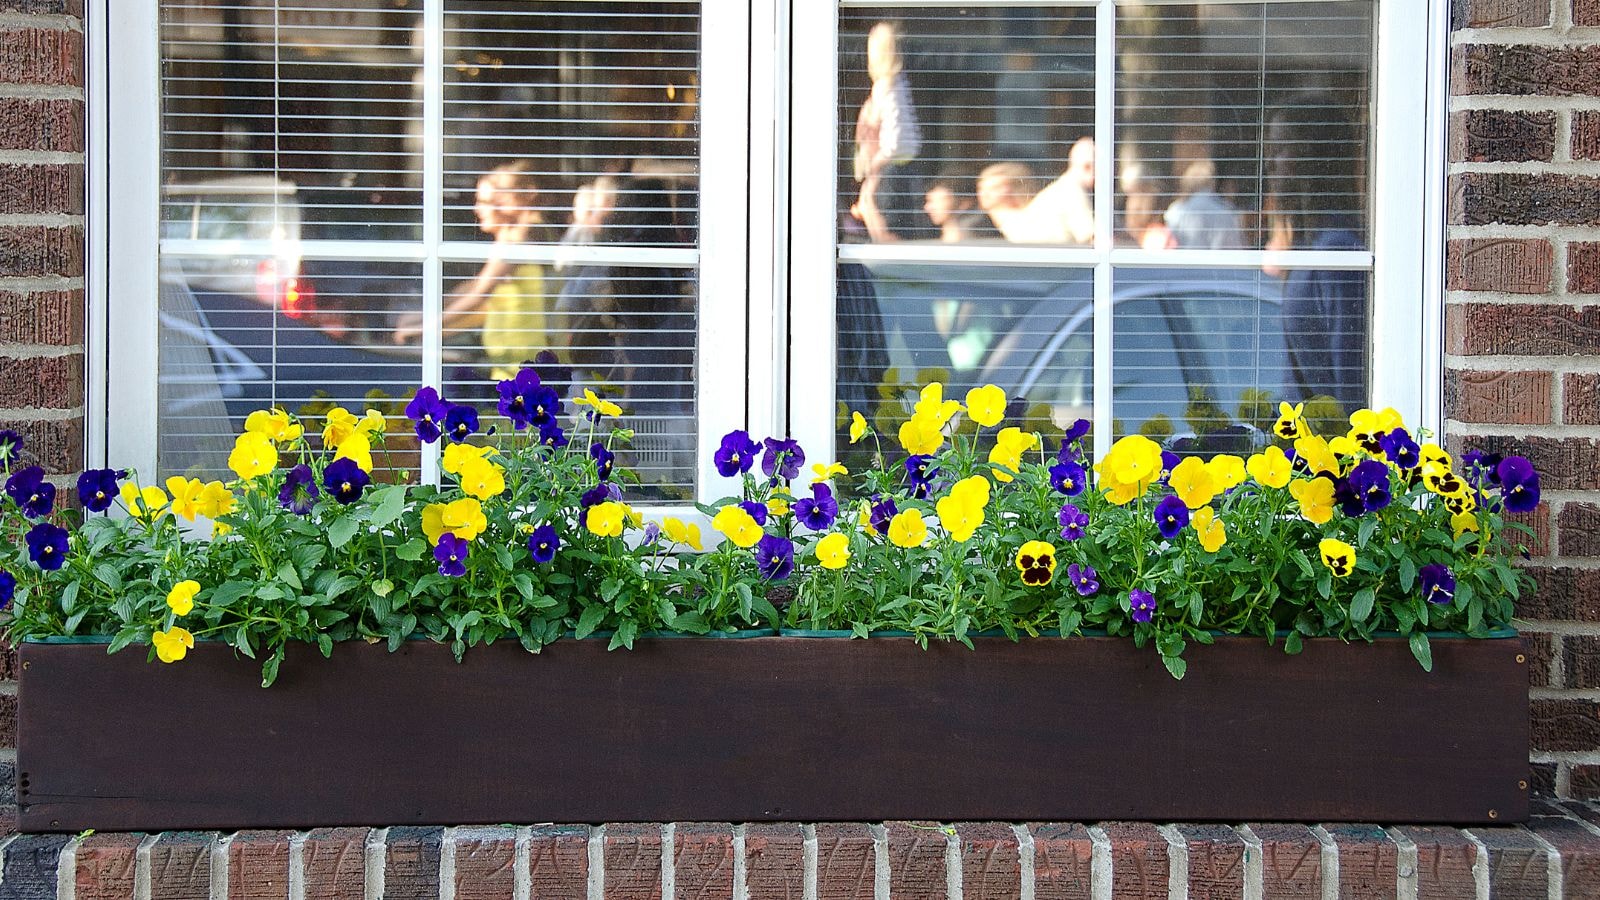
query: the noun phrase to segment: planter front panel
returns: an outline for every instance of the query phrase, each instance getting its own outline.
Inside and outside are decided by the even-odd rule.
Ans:
[[[633,651],[606,652],[604,641],[560,641],[534,656],[509,643],[473,649],[459,665],[445,646],[413,641],[391,655],[382,645],[340,644],[329,659],[297,646],[272,689],[259,687],[259,666],[219,644],[200,644],[179,665],[148,664],[137,648],[107,657],[103,645],[22,644],[18,756],[20,825],[26,831],[225,829],[348,825],[711,820],[1291,820],[1504,823],[1527,817],[1528,698],[1523,639],[1433,641],[1434,673],[1422,672],[1401,640],[1359,646],[1315,639],[1293,658],[1257,639],[1229,638],[1191,649],[1187,678],[1174,682],[1154,652],[1122,639],[976,639],[977,650],[941,644],[924,651],[903,637],[856,640],[773,637],[744,640],[643,639]]]

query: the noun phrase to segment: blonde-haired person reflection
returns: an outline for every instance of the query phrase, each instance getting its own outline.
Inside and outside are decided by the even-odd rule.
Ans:
[[[873,88],[859,111],[855,132],[854,178],[861,186],[857,200],[850,208],[851,215],[863,222],[873,242],[884,242],[918,236],[916,214],[923,192],[912,166],[921,149],[921,133],[899,47],[899,30],[890,22],[879,22],[870,30],[867,41],[867,65]]]
[[[507,251],[518,244],[527,243],[544,220],[537,205],[539,190],[527,162],[517,161],[498,166],[480,178],[476,190],[474,212],[481,231],[493,237],[493,247],[476,275],[454,287],[445,299],[441,324],[445,332],[481,328],[483,353],[495,379],[512,378],[520,365],[548,347],[550,334],[562,331],[550,317],[543,265],[510,261]],[[394,330],[394,343],[402,344],[417,340],[421,333],[421,313],[404,315]]]
[[[1092,197],[1095,174],[1094,164],[1095,146],[1092,138],[1082,137],[1070,149],[1068,165],[1061,175],[1040,189],[1035,189],[1032,171],[1022,163],[1008,162],[991,165],[980,173],[978,187],[979,204],[988,214],[1001,234],[1009,241],[1017,243],[1060,244],[1091,244],[1094,239],[1095,226]]]

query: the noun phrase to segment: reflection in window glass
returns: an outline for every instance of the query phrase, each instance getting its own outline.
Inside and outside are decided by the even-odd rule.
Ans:
[[[938,6],[922,9],[900,7],[840,9],[839,82],[841,240],[849,241],[944,240],[1082,244],[1092,241],[1094,9],[1040,6],[1012,8]]]
[[[1334,2],[1299,2],[1118,5],[1117,86],[1118,242],[1153,249],[1348,249],[1366,247],[1366,170],[1372,69],[1374,4],[1369,0],[1338,0]]]
[[[1350,412],[1366,404],[1366,337],[1368,277],[1366,272],[1298,270],[1275,274],[1254,270],[1164,268],[1160,269],[1119,269],[1114,273],[1113,414],[1116,435],[1141,433],[1177,449],[1204,452],[1241,452],[1265,443],[1280,400],[1307,401],[1306,414],[1316,423],[1341,422]]]

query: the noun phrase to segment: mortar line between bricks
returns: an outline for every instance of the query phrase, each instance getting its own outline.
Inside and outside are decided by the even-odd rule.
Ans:
[[[36,212],[34,213],[0,213],[0,227],[83,228],[85,223],[85,217],[81,214]],[[36,163],[58,165],[70,165],[78,162],[70,160],[29,160],[26,164]],[[0,154],[0,164],[23,164],[23,161],[9,160]]]
[[[1558,163],[1573,162],[1572,152],[1572,109],[1556,110],[1555,123],[1555,144],[1553,151],[1552,161]]]
[[[661,852],[660,859],[661,894],[662,900],[675,900],[676,885],[675,880],[675,839],[676,823],[669,822],[662,825],[660,831]]]
[[[891,900],[890,889],[890,862],[889,858],[887,828],[885,824],[879,823],[870,826],[874,844],[874,900]]]
[[[385,888],[386,855],[388,828],[374,828],[368,835],[364,850],[365,859],[363,885],[364,900],[382,900]]]
[[[0,12],[0,28],[14,28],[36,30],[66,31],[82,33],[82,23],[78,17],[62,13],[46,13]]]
[[[1589,111],[1600,109],[1600,97],[1537,95],[1455,95],[1450,98],[1451,112],[1483,110],[1517,112],[1569,111]]]
[[[229,886],[229,853],[236,833],[215,836],[211,839],[210,852],[209,890],[212,900],[228,900]]]
[[[1516,161],[1484,162],[1466,161],[1452,163],[1451,170],[1453,174],[1483,173],[1488,174],[1543,174],[1574,175],[1590,177],[1594,176],[1594,165],[1592,161],[1546,161],[1520,160]]]
[[[1091,839],[1091,900],[1112,900],[1113,876],[1113,863],[1111,842],[1105,831],[1098,827],[1088,827],[1088,832]]]
[[[1417,900],[1419,887],[1419,863],[1417,845],[1395,827],[1385,829],[1385,832],[1397,847],[1396,870],[1396,900]]]
[[[741,823],[733,825],[733,900],[748,900],[748,862],[746,856],[746,845],[747,825]]]
[[[1565,636],[1579,637],[1588,636],[1600,636],[1600,623],[1584,623],[1561,620],[1531,620],[1513,618],[1513,626],[1520,631],[1536,631]],[[1554,561],[1557,568],[1587,569],[1592,567],[1593,560],[1569,558],[1559,558]],[[1590,565],[1573,565],[1576,563],[1585,563]]]
[[[963,876],[960,841],[955,827],[948,823],[941,826],[946,838],[945,856],[946,878],[946,900],[963,900]]]
[[[1167,842],[1169,863],[1168,892],[1168,900],[1188,900],[1189,864],[1188,841],[1174,824],[1158,825],[1157,829]]]
[[[1595,240],[1600,233],[1600,225],[1581,225],[1562,223],[1525,224],[1503,223],[1488,223],[1479,225],[1453,224],[1447,226],[1446,239],[1492,238],[1497,239],[1541,238],[1582,242]]]
[[[1016,824],[1012,826],[1017,837],[1019,858],[1019,880],[1020,900],[1035,900],[1036,888],[1036,848],[1030,828],[1023,824]]]
[[[288,900],[305,900],[304,848],[309,832],[297,831],[291,835],[288,846]]]
[[[1460,832],[1470,840],[1475,848],[1474,862],[1471,870],[1474,878],[1476,900],[1491,900],[1489,872],[1489,854],[1487,848],[1481,840],[1469,830],[1463,828]]]
[[[85,155],[79,151],[8,149],[0,151],[0,164],[19,165],[77,165],[85,162]],[[57,213],[57,217],[74,217],[81,224],[87,219],[83,214]],[[11,220],[25,218],[25,214],[7,214],[3,217],[8,223],[17,224]]]
[[[591,826],[587,847],[588,863],[587,896],[588,900],[605,900],[604,840],[606,826],[602,825]]]
[[[56,421],[68,421],[85,416],[85,411],[81,406],[69,409],[49,410],[31,408],[13,409],[0,409],[0,419],[18,420],[39,422]]]
[[[76,900],[76,853],[85,836],[81,834],[70,839],[63,847],[58,856],[56,871],[56,900]]]
[[[72,345],[67,345],[32,343],[22,343],[7,343],[3,345],[3,354],[6,358],[23,359],[65,357],[81,353],[81,349],[74,351]]]
[[[1244,872],[1243,900],[1264,900],[1264,854],[1262,842],[1247,824],[1241,824],[1234,829],[1246,844]]]
[[[819,862],[819,845],[814,824],[801,825],[803,859],[802,882],[802,900],[818,900]]]
[[[1451,48],[1467,45],[1479,45],[1502,46],[1527,45],[1545,48],[1578,49],[1600,40],[1600,28],[1576,26],[1562,33],[1550,27],[1524,26],[1507,27],[1467,28],[1454,31],[1451,36]]]
[[[1552,844],[1532,829],[1524,825],[1521,829],[1529,835],[1544,848],[1547,858],[1547,900],[1563,900],[1564,892],[1564,862],[1558,849]]]
[[[513,900],[531,900],[531,846],[532,826],[519,826],[515,831],[514,862]]]
[[[1571,765],[1566,763],[1557,763],[1554,780],[1554,787],[1557,797],[1570,795],[1571,779]]]
[[[1600,751],[1547,751],[1531,750],[1529,761],[1535,763],[1595,764],[1600,764]]]
[[[442,833],[440,858],[438,874],[439,888],[439,900],[455,900],[455,884],[456,854],[455,838],[457,830],[455,827],[446,827]]]
[[[1535,426],[1521,425],[1476,423],[1464,422],[1452,418],[1446,420],[1446,431],[1468,432],[1472,437],[1493,436],[1521,439],[1535,438],[1595,440],[1596,436],[1595,426],[1559,425],[1539,425]]]
[[[152,849],[159,838],[159,833],[145,835],[135,850],[135,866],[133,900],[151,900],[153,891],[152,882]]]
[[[1315,825],[1310,828],[1320,845],[1321,893],[1322,900],[1339,900],[1339,854],[1337,844],[1322,825]]]
[[[45,100],[69,100],[86,101],[86,92],[82,87],[67,85],[28,84],[0,84],[0,99]]]

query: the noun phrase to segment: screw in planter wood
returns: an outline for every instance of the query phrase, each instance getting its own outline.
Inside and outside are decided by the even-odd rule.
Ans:
[[[1515,659],[1518,664],[1524,664],[1526,661],[1526,656],[1523,654],[1517,654]]]
[[[1518,785],[1519,790],[1527,790],[1529,786],[1528,781],[1524,779],[1525,780],[1519,780]]]
[[[1488,818],[1492,820],[1498,818],[1498,811],[1494,809],[1490,809],[1487,814]]]

